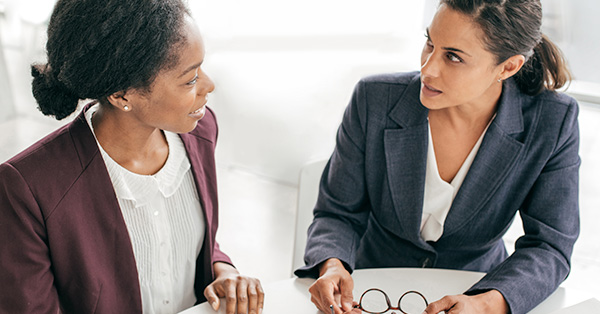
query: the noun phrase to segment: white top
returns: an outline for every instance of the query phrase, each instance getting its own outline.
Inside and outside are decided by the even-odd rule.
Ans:
[[[99,148],[109,173],[128,231],[132,245],[137,267],[143,309],[143,313],[175,313],[193,306],[196,301],[194,286],[196,267],[196,260],[202,247],[205,231],[205,222],[190,165],[183,143],[177,134],[164,131],[169,148],[169,154],[165,164],[155,175],[140,175],[129,171],[121,166],[110,157],[98,143]],[[91,118],[99,105],[95,105],[86,112],[86,120],[94,133]]]
[[[430,128],[428,130],[428,147],[426,171],[423,208],[420,230],[421,236],[425,241],[437,241],[443,234],[445,220],[449,212],[454,199],[467,174],[476,155],[489,125],[488,124],[462,165],[458,172],[450,183],[446,182],[440,177],[435,155]]]

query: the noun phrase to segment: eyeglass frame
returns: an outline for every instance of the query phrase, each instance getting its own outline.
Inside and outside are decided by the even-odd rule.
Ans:
[[[362,293],[358,304],[353,306],[353,308],[359,309],[364,312],[372,314],[381,314],[391,310],[397,310],[404,314],[410,314],[405,312],[401,309],[401,302],[403,297],[409,294],[413,293],[419,295],[425,302],[426,308],[429,304],[425,296],[421,293],[417,291],[413,290],[408,291],[401,295],[398,301],[398,307],[394,308],[391,303],[389,296],[382,290],[378,288],[370,288]],[[383,311],[373,312],[365,310],[362,306],[362,301],[364,296],[371,291],[376,291],[380,292],[384,295],[387,305],[387,309]]]

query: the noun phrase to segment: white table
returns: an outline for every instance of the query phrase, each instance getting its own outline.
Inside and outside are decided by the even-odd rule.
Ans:
[[[398,299],[406,290],[416,290],[422,292],[430,302],[437,300],[446,295],[461,294],[484,276],[484,273],[465,271],[438,269],[400,268],[384,268],[356,270],[352,275],[355,284],[354,295],[356,301],[366,289],[376,287],[382,289],[388,294],[394,304]],[[308,289],[315,280],[303,278],[293,278],[264,285],[265,297],[264,314],[276,314],[281,313],[296,314],[315,314],[320,313],[311,302]],[[571,292],[561,287],[541,304],[529,313],[532,314],[547,314],[581,302],[591,297],[578,292]],[[203,303],[180,313],[181,314],[215,314],[208,303]],[[218,313],[226,313],[222,305]]]

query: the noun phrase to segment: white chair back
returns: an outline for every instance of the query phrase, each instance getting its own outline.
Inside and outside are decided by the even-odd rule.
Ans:
[[[317,200],[320,180],[323,170],[327,164],[327,160],[321,160],[309,163],[302,167],[299,177],[298,198],[296,217],[295,237],[292,266],[292,277],[294,270],[304,265],[304,259],[303,261],[307,237],[307,230],[313,219],[313,210]]]

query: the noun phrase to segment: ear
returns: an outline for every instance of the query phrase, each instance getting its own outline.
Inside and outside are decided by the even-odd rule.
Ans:
[[[499,75],[498,79],[505,80],[511,77],[517,73],[521,69],[525,62],[525,57],[522,55],[514,55],[503,62],[500,66],[501,71]]]
[[[132,105],[133,101],[132,101],[135,97],[134,93],[128,90],[129,91],[120,91],[111,95],[107,98],[108,102],[117,109],[125,111],[130,111],[133,107]]]

